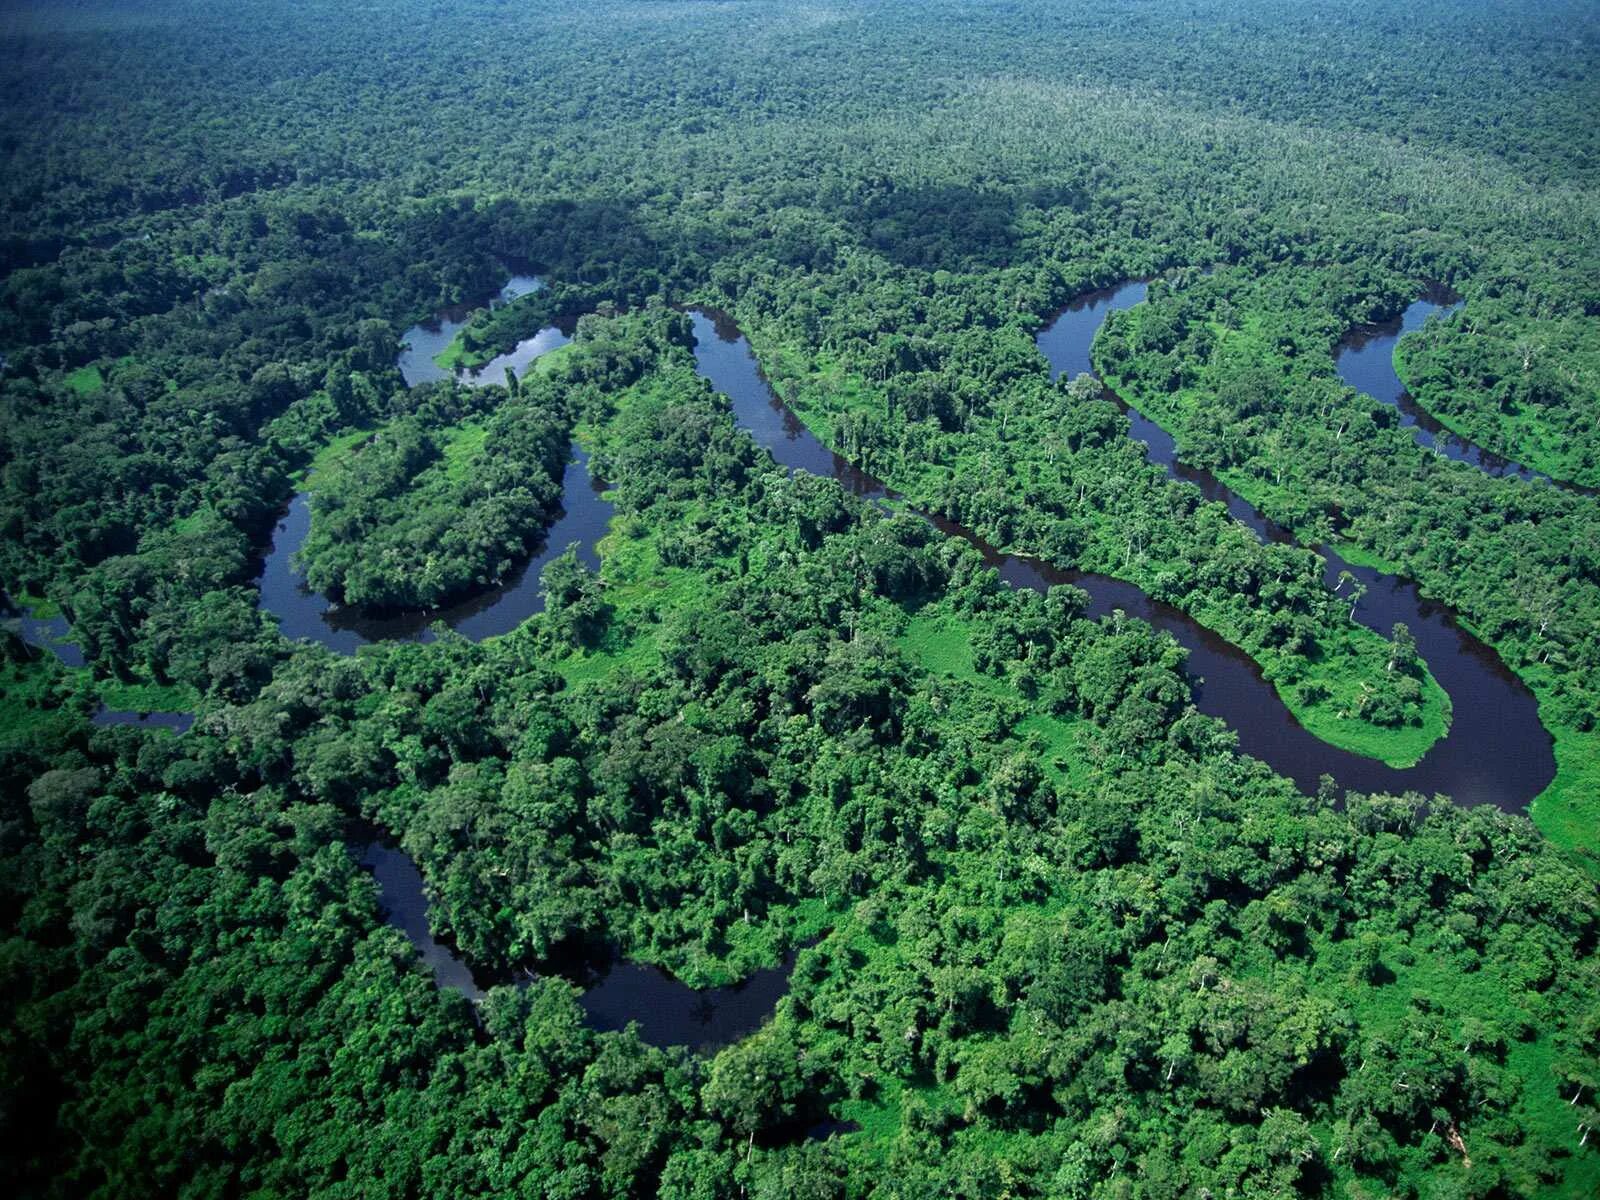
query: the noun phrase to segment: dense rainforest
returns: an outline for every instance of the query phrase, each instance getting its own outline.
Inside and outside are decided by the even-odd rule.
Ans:
[[[549,1197],[1554,1198],[1600,1195],[1600,541],[1600,195],[1600,12],[1577,0],[1325,3],[1321,0],[694,2],[40,0],[0,5],[0,917],[0,1183],[36,1197]],[[415,864],[425,944],[363,846]],[[1048,340],[1064,318],[1132,281],[1066,358]],[[782,997],[723,1025],[711,998],[778,977]],[[667,988],[698,1012],[695,1037],[646,1035]],[[597,993],[635,968],[652,980],[616,1021],[598,1019]],[[1346,368],[1371,343],[1409,395],[1377,394]],[[1371,342],[1427,295],[1438,311],[1388,342]],[[1291,772],[1268,727],[1299,738]],[[447,987],[439,954],[475,982]]]

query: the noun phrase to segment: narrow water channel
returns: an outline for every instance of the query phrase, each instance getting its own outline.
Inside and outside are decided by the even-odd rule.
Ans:
[[[600,567],[594,545],[606,531],[613,507],[603,499],[604,484],[590,476],[587,454],[575,444],[562,481],[563,510],[547,532],[542,549],[504,583],[446,607],[375,616],[341,606],[307,587],[291,562],[310,531],[309,492],[296,493],[274,530],[258,581],[259,606],[276,618],[286,638],[314,640],[341,654],[353,654],[361,645],[386,640],[432,641],[432,625],[441,622],[473,641],[509,632],[544,607],[539,578],[544,566],[576,542],[579,558],[593,571]],[[408,386],[453,379],[470,387],[504,382],[507,368],[521,375],[537,358],[571,341],[571,327],[546,327],[475,372],[451,373],[433,362],[482,304],[453,307],[406,331],[397,364]],[[544,287],[539,277],[518,273],[489,302],[491,306],[507,303]]]
[[[736,985],[704,989],[691,988],[657,967],[615,960],[579,964],[562,973],[584,989],[579,1000],[588,1024],[598,1031],[620,1031],[635,1022],[642,1040],[657,1046],[681,1045],[700,1052],[729,1044],[758,1029],[787,990],[795,958],[792,952],[780,966],[758,970]],[[476,1002],[495,983],[508,981],[476,978],[464,960],[450,947],[434,938],[427,921],[428,903],[423,878],[408,854],[376,839],[365,846],[358,861],[374,876],[385,921],[408,937],[440,988],[453,988]]]
[[[1401,337],[1421,329],[1430,316],[1449,316],[1461,307],[1461,302],[1445,289],[1433,288],[1408,306],[1401,315],[1383,323],[1353,327],[1341,340],[1335,352],[1335,367],[1341,379],[1349,386],[1398,411],[1401,426],[1412,430],[1416,443],[1456,462],[1466,463],[1493,476],[1545,481],[1577,492],[1590,490],[1561,482],[1487,450],[1452,432],[1419,406],[1407,390],[1394,367],[1394,352]]]
[[[449,346],[474,313],[486,305],[479,303],[451,307],[407,330],[403,337],[403,346],[397,365],[408,387],[454,379],[470,385],[504,382],[504,367],[511,366],[520,373],[534,358],[570,340],[571,330],[548,326],[520,344],[510,353],[497,357],[475,372],[454,372],[439,366],[433,359]],[[497,307],[541,289],[544,282],[535,275],[513,275],[498,294],[488,300],[488,307]]]
[[[1275,703],[1251,704],[1249,697],[1216,697],[1216,664],[1198,664],[1191,652],[1191,668],[1203,677],[1202,695],[1238,715],[1223,717],[1241,733],[1241,747],[1304,785],[1325,771],[1344,787],[1365,790],[1443,792],[1462,804],[1493,803],[1510,811],[1519,810],[1553,779],[1555,766],[1551,739],[1538,720],[1536,698],[1487,645],[1465,630],[1446,607],[1423,599],[1412,581],[1346,563],[1328,547],[1314,547],[1323,558],[1325,583],[1332,589],[1346,570],[1367,588],[1355,619],[1386,637],[1397,621],[1408,625],[1434,677],[1453,699],[1451,730],[1413,768],[1398,769],[1336,749],[1304,732],[1251,663],[1251,673]],[[1130,282],[1077,298],[1037,338],[1055,377],[1092,372],[1089,347],[1108,313],[1142,302],[1148,290],[1143,282]],[[1145,443],[1147,458],[1174,478],[1192,483],[1264,539],[1287,542],[1293,538],[1210,473],[1181,463],[1173,437],[1109,390],[1104,393],[1130,417],[1131,436]],[[1391,364],[1394,344],[1406,329],[1397,322],[1385,340],[1367,332],[1362,384],[1386,388],[1376,364],[1383,363],[1394,389],[1401,390]],[[1247,725],[1268,720],[1273,738],[1264,742]],[[1283,721],[1269,720],[1263,708],[1281,711]]]
[[[1035,559],[1004,553],[963,527],[941,519],[934,524],[975,546],[1008,584],[1042,590],[1056,584],[1072,584],[1089,593],[1091,615],[1102,616],[1119,609],[1170,633],[1188,650],[1197,706],[1235,729],[1243,752],[1261,759],[1309,792],[1326,773],[1342,788],[1365,791],[1444,793],[1463,805],[1487,803],[1518,811],[1554,777],[1554,760],[1549,737],[1538,721],[1535,699],[1486,646],[1460,628],[1445,608],[1423,601],[1412,583],[1345,563],[1324,551],[1330,588],[1347,569],[1368,587],[1357,617],[1386,635],[1395,621],[1407,622],[1437,679],[1454,700],[1453,727],[1416,766],[1402,770],[1331,746],[1303,730],[1248,656],[1177,609],[1152,600],[1133,584],[1099,575],[1061,569]],[[888,488],[823,446],[768,387],[745,338],[723,313],[694,310],[696,370],[730,400],[736,419],[787,468],[831,476],[862,497],[889,497]],[[1132,283],[1080,297],[1040,336],[1054,375],[1089,372],[1089,345],[1107,313],[1143,300],[1144,284]],[[1287,536],[1216,480],[1179,465],[1171,437],[1124,405],[1149,457],[1177,477],[1190,480],[1265,537]]]
[[[64,616],[44,618],[34,616],[31,611],[12,602],[8,597],[0,593],[0,621],[27,645],[46,651],[68,667],[82,667],[87,664],[82,648],[72,641],[70,625]]]
[[[545,565],[575,543],[579,557],[592,571],[600,568],[595,545],[607,530],[613,506],[604,496],[605,484],[590,474],[588,454],[575,444],[563,476],[562,511],[546,533],[543,545],[506,583],[448,607],[375,617],[336,605],[323,594],[309,590],[291,562],[309,532],[311,517],[307,492],[296,495],[274,531],[259,580],[259,606],[277,618],[285,637],[313,639],[340,654],[352,654],[363,644],[385,640],[432,640],[432,624],[441,622],[473,641],[508,633],[544,607],[539,577]]]
[[[92,715],[92,723],[101,726],[129,725],[144,728],[161,729],[180,735],[188,731],[194,725],[195,717],[193,713],[178,711],[152,711],[146,712],[110,709],[103,706]]]
[[[0,595],[0,622],[27,645],[51,654],[68,668],[82,668],[87,664],[82,648],[72,641],[70,625],[65,617],[38,618]],[[177,734],[185,733],[194,723],[194,715],[186,712],[140,711],[111,709],[101,705],[91,716],[92,723],[100,726],[127,725],[165,729]]]

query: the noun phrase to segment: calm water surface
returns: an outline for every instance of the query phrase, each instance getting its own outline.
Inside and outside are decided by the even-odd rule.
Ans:
[[[398,360],[398,366],[408,387],[414,387],[422,383],[460,378],[464,383],[504,382],[502,360],[513,357],[508,355],[495,360],[478,372],[456,374],[437,365],[433,359],[452,343],[456,335],[484,304],[458,305],[444,310],[433,318],[410,328],[403,337],[403,348]],[[519,274],[513,276],[499,293],[488,301],[491,307],[496,307],[538,290],[544,286],[542,280],[533,275]],[[553,334],[564,342],[565,338],[558,330],[543,330],[528,342],[546,338],[545,350],[553,348],[546,335]],[[529,343],[524,341],[512,355],[517,355]],[[537,354],[526,356],[523,366]]]
[[[563,477],[562,510],[547,532],[543,545],[506,583],[445,608],[374,617],[333,604],[324,594],[310,591],[291,561],[311,528],[308,493],[298,493],[274,531],[259,581],[260,607],[277,618],[285,637],[317,641],[340,654],[351,654],[363,644],[393,639],[431,641],[433,623],[442,622],[473,641],[510,632],[544,607],[539,575],[545,565],[575,543],[580,560],[592,570],[600,569],[595,544],[605,534],[614,506],[603,497],[604,484],[590,475],[588,454],[575,444]]]
[[[1446,609],[1422,600],[1411,582],[1346,564],[1326,551],[1328,586],[1346,569],[1368,586],[1356,618],[1387,636],[1396,620],[1408,623],[1431,670],[1455,703],[1452,730],[1413,768],[1399,769],[1333,747],[1303,730],[1250,657],[1179,610],[1151,599],[1133,584],[1104,576],[1061,569],[1035,559],[1003,553],[960,525],[936,519],[938,527],[973,544],[1009,584],[1041,590],[1068,583],[1088,592],[1090,616],[1103,616],[1119,609],[1170,633],[1188,650],[1197,706],[1235,729],[1242,751],[1263,760],[1310,792],[1327,773],[1343,788],[1366,791],[1444,792],[1461,804],[1491,803],[1510,810],[1520,809],[1554,777],[1554,760],[1549,736],[1539,724],[1533,696],[1486,646],[1460,628]],[[889,497],[890,489],[826,449],[785,407],[768,386],[745,339],[724,315],[702,310],[694,312],[697,370],[730,399],[736,419],[786,467],[835,477],[852,492],[865,497]],[[1039,337],[1055,377],[1090,371],[1089,346],[1107,313],[1142,301],[1146,285],[1134,282],[1079,297]],[[1213,478],[1179,465],[1171,436],[1123,404],[1151,460],[1199,487],[1265,538],[1288,536]]]
[[[1453,461],[1467,463],[1493,476],[1545,481],[1580,492],[1589,490],[1565,484],[1485,449],[1450,431],[1415,403],[1394,368],[1394,354],[1399,339],[1420,329],[1431,316],[1447,317],[1461,307],[1461,302],[1445,289],[1434,288],[1389,322],[1353,327],[1340,342],[1335,354],[1335,369],[1348,386],[1398,410],[1401,426],[1412,429],[1416,444],[1433,450]]]
[[[694,990],[657,967],[618,961],[589,965],[574,974],[584,990],[579,1001],[589,1026],[601,1031],[620,1031],[633,1021],[645,1041],[658,1046],[683,1045],[699,1052],[728,1044],[758,1029],[787,990],[795,956],[791,954],[780,966],[759,970],[737,985]],[[374,875],[386,921],[409,939],[441,988],[452,988],[477,1001],[493,981],[478,978],[452,948],[434,939],[427,921],[428,903],[423,880],[412,860],[402,851],[377,840],[365,846],[359,862]]]

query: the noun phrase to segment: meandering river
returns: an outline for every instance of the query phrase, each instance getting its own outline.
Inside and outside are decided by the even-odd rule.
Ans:
[[[780,966],[758,970],[736,985],[703,989],[690,988],[660,968],[617,960],[582,964],[563,974],[584,988],[579,1001],[588,1025],[600,1031],[618,1031],[635,1021],[644,1040],[657,1046],[682,1045],[695,1050],[707,1050],[736,1041],[759,1027],[787,990],[795,956],[791,953]],[[440,987],[458,990],[477,1001],[493,983],[511,981],[479,979],[452,948],[434,939],[427,920],[428,903],[423,880],[412,860],[402,850],[375,840],[363,849],[359,862],[374,875],[386,921],[410,939]]]
[[[575,543],[580,560],[595,571],[600,567],[595,545],[606,532],[613,508],[604,497],[604,484],[591,475],[587,453],[575,444],[563,477],[562,511],[546,533],[543,545],[507,582],[448,607],[375,617],[336,605],[323,594],[309,590],[291,562],[310,530],[309,494],[297,494],[275,529],[259,580],[260,606],[277,618],[285,637],[314,639],[340,654],[350,654],[365,643],[392,639],[432,640],[432,624],[442,622],[473,641],[510,632],[544,606],[539,577],[545,565]]]
[[[1197,707],[1227,723],[1238,735],[1240,747],[1311,792],[1326,773],[1344,790],[1444,793],[1463,805],[1487,803],[1518,811],[1555,775],[1551,740],[1538,721],[1535,698],[1486,645],[1464,630],[1444,607],[1423,600],[1411,582],[1347,563],[1323,549],[1330,588],[1345,569],[1367,586],[1356,618],[1386,635],[1397,620],[1408,624],[1435,677],[1452,697],[1455,715],[1450,729],[1413,768],[1400,769],[1333,747],[1303,730],[1250,657],[1176,608],[1154,601],[1129,582],[1055,567],[1036,559],[1004,553],[960,525],[935,519],[941,529],[974,545],[1009,584],[1043,590],[1055,584],[1072,584],[1089,593],[1091,615],[1102,616],[1119,609],[1173,635],[1188,651]],[[834,477],[857,496],[889,498],[891,490],[823,446],[769,388],[744,337],[724,315],[699,309],[692,314],[697,340],[697,371],[730,399],[736,419],[787,468]],[[1054,375],[1090,372],[1089,347],[1106,314],[1144,299],[1145,284],[1133,282],[1078,297],[1038,338]],[[1175,477],[1192,482],[1263,537],[1288,537],[1214,478],[1179,464],[1172,437],[1123,403],[1148,457]]]
[[[308,589],[291,561],[309,533],[311,517],[308,491],[296,494],[274,530],[259,578],[260,607],[277,618],[284,636],[318,641],[338,653],[351,654],[363,644],[386,640],[432,640],[432,626],[440,621],[472,641],[507,633],[544,607],[539,578],[544,566],[575,542],[580,559],[594,571],[600,564],[594,546],[608,526],[612,506],[603,497],[604,485],[590,475],[587,454],[575,444],[563,478],[563,511],[547,532],[542,548],[504,583],[446,607],[375,616],[334,604],[324,595]],[[454,307],[407,331],[397,364],[408,386],[453,379],[470,386],[504,382],[507,367],[521,374],[536,358],[570,342],[570,331],[548,326],[473,373],[452,374],[434,363],[434,356],[448,346],[479,305]],[[507,303],[544,286],[537,276],[515,274],[490,304]]]
[[[1397,410],[1402,427],[1411,428],[1416,444],[1435,451],[1453,461],[1466,463],[1494,476],[1546,481],[1556,486],[1585,493],[1591,490],[1559,481],[1482,448],[1450,430],[1417,404],[1394,369],[1394,351],[1400,338],[1421,328],[1430,316],[1447,316],[1461,307],[1461,302],[1445,289],[1432,287],[1423,297],[1410,304],[1401,315],[1386,322],[1355,327],[1344,336],[1335,352],[1335,366],[1344,383]]]
[[[443,310],[432,319],[422,322],[406,331],[397,365],[408,387],[428,382],[455,380],[471,385],[504,382],[504,371],[508,366],[520,373],[537,357],[570,341],[571,328],[545,327],[508,353],[496,357],[475,372],[455,372],[439,366],[433,359],[448,347],[482,304],[464,304]],[[545,285],[536,275],[514,274],[502,290],[488,302],[490,307],[497,307],[540,289]]]
[[[929,517],[943,532],[969,542],[1014,586],[1039,590],[1066,583],[1087,591],[1094,617],[1121,610],[1169,633],[1188,650],[1197,707],[1234,727],[1242,749],[1309,790],[1327,773],[1345,789],[1444,792],[1459,803],[1521,808],[1554,774],[1554,756],[1531,695],[1487,647],[1460,627],[1444,607],[1424,602],[1411,582],[1349,565],[1323,549],[1329,586],[1346,569],[1368,586],[1357,615],[1380,632],[1404,620],[1455,706],[1452,729],[1417,765],[1402,771],[1329,746],[1302,729],[1250,658],[1184,613],[1150,599],[1130,582],[1058,568],[1023,555],[1006,554],[958,524]],[[734,1041],[758,1028],[789,985],[793,959],[757,974],[731,989],[692,990],[656,968],[617,961],[586,977],[582,1007],[596,1029],[618,1029],[635,1020],[647,1042],[704,1049]],[[693,311],[695,369],[730,401],[736,421],[785,468],[833,478],[863,499],[891,499],[887,486],[825,447],[769,388],[744,336],[724,315],[702,309]],[[374,872],[388,920],[411,939],[441,985],[479,998],[485,985],[427,929],[427,897],[417,868],[402,852],[374,841],[361,859]],[[1090,346],[1107,314],[1145,299],[1142,282],[1081,295],[1037,338],[1055,376],[1090,370]],[[1126,414],[1149,459],[1221,503],[1263,538],[1289,537],[1212,476],[1181,464],[1170,434],[1107,392]],[[610,514],[591,482],[585,489],[570,469],[566,494],[574,522],[567,534],[552,528],[550,547],[578,536],[586,562],[595,563],[594,545]],[[334,633],[324,611],[301,593],[304,634],[329,642]],[[492,603],[498,633],[539,609],[522,599]],[[290,578],[286,562],[303,531],[283,539],[279,584]],[[368,626],[368,638],[412,633]],[[588,478],[581,455],[573,466]]]
[[[26,644],[50,653],[66,667],[81,668],[87,664],[82,648],[72,641],[70,625],[63,615],[42,619],[14,605],[5,596],[0,596],[0,619]],[[193,714],[186,712],[140,711],[112,709],[102,705],[91,716],[92,723],[100,726],[127,725],[165,729],[178,734],[186,732],[194,722]]]

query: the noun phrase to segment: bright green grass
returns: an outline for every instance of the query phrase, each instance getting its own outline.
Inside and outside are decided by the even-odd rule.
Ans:
[[[904,1115],[908,1100],[913,1097],[927,1110],[958,1116],[963,1112],[964,1104],[947,1085],[939,1085],[926,1078],[908,1083],[896,1076],[883,1080],[877,1093],[870,1099],[844,1100],[834,1106],[837,1116],[843,1120],[854,1121],[861,1127],[859,1133],[846,1135],[865,1149],[869,1159],[880,1164],[885,1161],[904,1128]]]
[[[933,674],[954,676],[974,683],[981,678],[973,666],[970,644],[970,631],[941,613],[936,612],[930,615],[920,614],[909,621],[905,631],[898,640],[913,658]]]
[[[319,469],[329,466],[374,435],[374,428],[363,427],[345,431],[329,439],[316,453],[308,464],[295,478],[296,485],[300,486]]]
[[[0,746],[24,744],[36,738],[49,726],[61,720],[62,715],[55,691],[55,664],[43,661],[23,664],[12,663],[0,664]]]
[[[482,424],[469,423],[454,427],[446,433],[443,448],[443,468],[446,479],[453,483],[464,482],[471,472],[473,462],[482,453],[488,434],[488,428]]]
[[[1452,712],[1451,700],[1424,663],[1423,704],[1419,723],[1389,727],[1374,724],[1358,716],[1362,684],[1380,675],[1387,662],[1387,638],[1353,621],[1329,638],[1323,634],[1322,654],[1308,661],[1304,681],[1319,683],[1330,692],[1329,698],[1309,705],[1301,699],[1294,684],[1272,681],[1281,700],[1302,727],[1327,743],[1345,751],[1373,758],[1399,769],[1414,766],[1449,729]],[[1127,379],[1107,374],[1108,386],[1123,396],[1133,395],[1138,411],[1173,434],[1182,453],[1181,430],[1188,414],[1204,400],[1198,389],[1188,388],[1166,397],[1140,391]],[[1270,505],[1271,482],[1237,472],[1222,472],[1219,476],[1224,484],[1259,510]],[[1219,341],[1226,338],[1237,344],[1249,344],[1254,336],[1249,330],[1229,331],[1214,325]],[[1345,556],[1350,563],[1389,571],[1368,556],[1357,554]],[[1197,619],[1227,636],[1224,622],[1208,620],[1205,613],[1190,612]]]
[[[148,681],[130,682],[108,680],[101,682],[98,689],[101,702],[108,708],[121,711],[146,712],[192,712],[198,703],[198,696],[193,689],[185,685],[163,685]]]
[[[1548,716],[1557,686],[1555,674],[1544,664],[1523,664],[1512,668],[1539,700],[1541,722],[1552,737],[1557,767],[1554,779],[1529,805],[1529,817],[1553,844],[1572,853],[1574,860],[1590,874],[1600,879],[1600,856],[1596,847],[1596,830],[1600,828],[1600,732],[1580,730],[1557,722]],[[1403,573],[1398,565],[1354,543],[1340,542],[1337,548],[1344,560],[1391,574]],[[1458,614],[1457,622],[1469,632],[1492,646],[1491,640]]]
[[[1003,679],[979,673],[972,663],[971,641],[974,629],[951,614],[937,610],[925,610],[910,619],[896,641],[914,661],[935,676],[953,678],[986,695],[1026,703]],[[1015,724],[1014,734],[1036,748],[1041,768],[1056,781],[1082,791],[1090,782],[1091,766],[1079,747],[1079,734],[1086,726],[1085,721],[1061,719],[1043,711],[1032,711]]]
[[[462,332],[458,332],[449,344],[433,357],[433,362],[440,368],[453,373],[480,371],[500,353],[492,347],[485,347],[470,351],[464,344]],[[489,382],[501,382],[497,379]]]
[[[1309,706],[1286,688],[1276,689],[1296,719],[1309,732],[1334,746],[1381,760],[1394,767],[1408,767],[1418,762],[1435,742],[1448,731],[1452,714],[1451,699],[1429,672],[1422,677],[1423,707],[1419,724],[1383,728],[1357,716],[1363,684],[1373,677],[1374,658],[1382,659],[1387,642],[1372,631],[1361,628],[1366,646],[1352,647],[1350,652],[1331,654],[1313,662],[1309,675],[1328,687],[1332,696]]]
[[[434,364],[444,370],[452,372],[458,371],[471,364],[466,361],[468,354],[462,338],[462,333],[458,331],[450,343],[433,357]]]
[[[441,432],[443,467],[449,480],[458,481],[470,470],[472,459],[483,449],[487,436],[487,428],[479,423],[468,422]],[[321,446],[307,465],[296,477],[296,486],[301,486],[318,471],[330,467],[382,432],[384,425],[353,428],[337,434]]]
[[[577,650],[555,663],[556,669],[571,686],[598,680],[624,669],[644,673],[660,661],[655,632],[657,618],[669,612],[686,610],[701,605],[709,589],[702,572],[694,569],[666,566],[661,562],[657,540],[659,533],[627,532],[616,528],[597,544],[605,599],[615,609],[612,631],[627,630],[623,635],[613,631],[599,647]]]
[[[575,344],[570,342],[545,353],[534,360],[532,369],[543,374],[547,374],[568,357],[575,349]]]
[[[172,523],[173,530],[180,534],[188,534],[198,532],[206,523],[209,513],[207,507],[204,506],[185,516],[177,519]]]
[[[469,351],[463,340],[464,330],[458,332],[448,345],[432,357],[434,364],[442,369],[453,373],[465,371],[472,372],[480,371],[500,353],[491,346]],[[552,350],[534,360],[535,367],[544,362],[545,358],[558,351]]]
[[[60,607],[55,602],[43,597],[24,592],[17,594],[14,598],[18,605],[29,611],[30,615],[38,619],[47,620],[61,615]]]
[[[99,367],[91,364],[69,372],[65,377],[66,385],[80,395],[85,396],[97,394],[105,389],[105,379]]]
[[[1600,857],[1595,830],[1600,829],[1600,734],[1559,725],[1549,715],[1556,688],[1555,676],[1543,665],[1517,665],[1507,661],[1540,702],[1541,721],[1553,738],[1557,769],[1551,784],[1530,803],[1529,814],[1538,828],[1557,846],[1572,853],[1574,860],[1593,876],[1600,878]],[[1258,507],[1271,507],[1272,493],[1292,487],[1292,481],[1281,485],[1264,478],[1252,478],[1236,472],[1224,472],[1224,483]],[[1333,547],[1347,563],[1394,575],[1405,575],[1404,568],[1374,550],[1345,539],[1338,539]],[[1498,651],[1503,650],[1458,614],[1457,622]],[[1430,674],[1424,688],[1429,706],[1437,685]],[[1244,332],[1229,335],[1235,338],[1250,336],[1251,324],[1247,321]]]
[[[1580,730],[1544,719],[1544,724],[1552,735],[1557,769],[1553,781],[1530,803],[1529,816],[1552,843],[1572,852],[1575,860],[1592,876],[1600,880],[1600,854],[1596,851],[1597,832],[1600,828],[1600,732]],[[1538,697],[1546,700],[1554,690],[1553,681],[1544,667],[1537,672],[1519,671]]]

